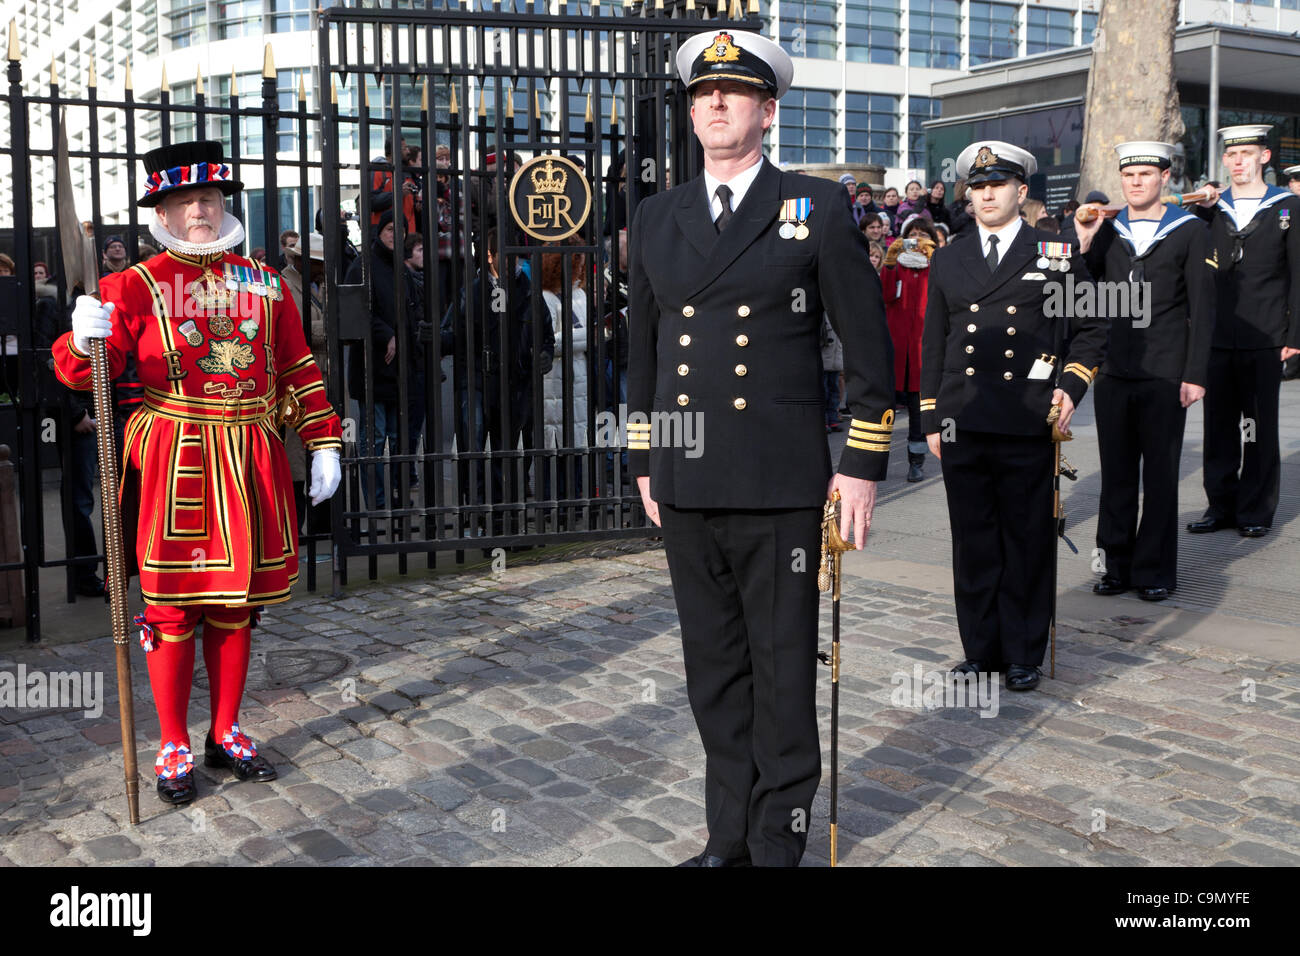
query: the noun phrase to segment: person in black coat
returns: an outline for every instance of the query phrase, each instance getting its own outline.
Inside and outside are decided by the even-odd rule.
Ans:
[[[1102,481],[1096,542],[1104,563],[1104,576],[1092,589],[1100,595],[1120,594],[1135,586],[1143,600],[1161,601],[1177,588],[1177,538],[1179,469],[1187,408],[1205,396],[1211,338],[1214,326],[1214,284],[1217,267],[1206,226],[1195,214],[1159,201],[1169,181],[1174,145],[1160,142],[1129,142],[1115,146],[1127,205],[1113,220],[1100,216],[1075,226],[1089,271],[1107,293],[1141,295],[1141,301],[1130,300],[1129,314],[1112,318],[1108,350],[1094,391]],[[1139,473],[1142,489],[1139,525]]]
[[[555,335],[545,308],[536,323],[541,333],[534,335],[534,313],[530,278],[516,265],[504,279],[500,273],[497,232],[493,228],[484,237],[487,267],[443,316],[440,329],[442,355],[453,355],[453,379],[457,405],[456,433],[459,452],[482,453],[489,437],[494,454],[490,468],[492,503],[523,501],[527,485],[528,469],[527,459],[522,477],[512,468],[513,483],[506,488],[504,458],[496,453],[514,451],[522,441],[525,448],[540,446],[533,439],[533,396],[542,376],[550,370],[555,355]],[[461,501],[479,505],[486,500],[485,475],[481,465],[459,469]],[[490,533],[495,536],[510,533],[501,511],[494,511]]]
[[[399,373],[404,363],[407,380],[407,396],[420,387],[424,353],[417,340],[421,309],[417,300],[411,301],[412,289],[405,267],[403,289],[406,338],[399,344],[395,273],[394,239],[393,210],[382,213],[371,249],[370,263],[371,357],[367,364],[364,346],[358,343],[350,349],[347,385],[351,395],[361,405],[359,444],[361,456],[383,458],[386,443],[390,445],[389,454],[402,454],[401,427],[409,412],[400,405]],[[387,501],[384,466],[362,466],[361,482],[364,495],[369,499],[373,473],[378,473],[373,505],[380,510],[386,509]],[[358,258],[349,271],[346,284],[361,284],[363,280],[362,261]],[[399,486],[396,468],[389,475],[395,505]],[[373,439],[369,428],[371,408],[374,420]]]
[[[1300,352],[1300,196],[1265,182],[1262,172],[1270,160],[1267,124],[1220,128],[1224,143],[1223,161],[1233,182],[1221,196],[1216,188],[1196,212],[1208,220],[1219,267],[1217,275],[1217,320],[1212,342],[1204,414],[1204,485],[1209,505],[1202,518],[1188,525],[1188,532],[1205,533],[1235,527],[1243,537],[1262,537],[1271,528],[1278,501],[1281,469],[1279,437],[1279,397],[1283,363]]]
[[[842,184],[783,172],[762,155],[762,138],[793,75],[793,62],[777,44],[759,35],[719,28],[695,35],[680,45],[676,61],[705,158],[703,174],[638,203],[629,235],[629,322],[631,333],[627,424],[629,459],[647,515],[661,528],[680,621],[688,696],[706,753],[705,816],[709,834],[704,850],[684,866],[795,866],[802,857],[821,769],[815,698],[818,593],[816,585],[822,509],[833,486],[843,497],[842,533],[862,547],[874,505],[876,481],[885,477],[893,418],[892,349],[879,288],[863,236],[854,224]],[[820,334],[823,313],[828,315],[844,345],[847,397],[854,419],[834,477],[825,436]]]
[[[957,175],[966,177],[977,220],[977,231],[939,250],[932,257],[922,341],[920,411],[930,451],[941,460],[953,538],[953,573],[956,610],[966,660],[954,669],[957,674],[998,673],[1005,665],[1007,688],[1024,692],[1037,686],[1047,645],[1052,603],[1052,570],[1057,537],[1053,512],[1054,449],[1047,418],[1052,405],[1060,406],[1060,429],[1068,434],[1070,421],[1104,357],[1107,327],[1104,317],[1077,316],[1068,332],[1052,298],[1090,279],[1075,249],[1027,225],[1018,214],[1037,164],[1029,152],[1004,142],[983,140],[964,149],[957,162]]]

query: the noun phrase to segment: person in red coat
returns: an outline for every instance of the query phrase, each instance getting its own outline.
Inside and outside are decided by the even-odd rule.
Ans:
[[[896,394],[898,403],[905,403],[908,409],[909,427],[908,441],[909,483],[923,480],[923,466],[928,446],[922,429],[919,404],[921,339],[926,307],[930,257],[939,242],[933,224],[922,216],[912,215],[900,229],[901,236],[889,246],[880,275],[888,324],[894,347]]]
[[[242,225],[225,209],[224,198],[240,190],[217,142],[203,141],[168,145],[145,154],[146,192],[137,205],[155,211],[150,231],[166,251],[100,282],[100,298],[80,296],[74,310],[72,328],[51,347],[57,377],[71,389],[90,390],[92,339],[103,339],[112,378],[134,358],[145,397],[126,423],[122,489],[140,502],[136,554],[145,612],[137,618],[163,741],[155,764],[159,797],[167,804],[189,803],[196,795],[187,714],[195,661],[195,632],[201,626],[211,696],[211,723],[205,746],[205,764],[230,770],[241,780],[275,780],[276,771],[239,727],[238,715],[249,664],[253,618],[259,606],[288,600],[299,570],[292,476],[279,428],[291,424],[313,456],[311,494],[314,505],[334,494],[340,479],[341,422],[328,401],[294,302],[274,272],[232,251],[245,240]]]

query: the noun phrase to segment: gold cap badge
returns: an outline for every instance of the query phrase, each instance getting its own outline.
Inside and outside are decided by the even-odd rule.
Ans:
[[[702,55],[705,62],[713,63],[724,62],[734,62],[740,58],[740,48],[735,45],[733,35],[721,31],[714,39],[709,47],[705,49]]]

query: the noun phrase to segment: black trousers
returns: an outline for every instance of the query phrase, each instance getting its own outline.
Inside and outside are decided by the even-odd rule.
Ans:
[[[1280,473],[1279,422],[1279,397],[1281,378],[1280,349],[1233,350],[1211,349],[1204,414],[1204,486],[1208,501],[1207,515],[1241,526],[1252,525],[1271,527],[1278,502]],[[1243,436],[1241,419],[1245,418],[1254,431]]]
[[[1039,666],[1046,653],[1050,621],[1052,574],[1056,538],[1052,510],[1052,480],[1055,450],[1050,439],[957,430],[955,440],[941,445],[941,460],[953,539],[953,568],[956,611],[966,659],[979,661],[991,669],[1010,664]]]
[[[821,508],[771,511],[682,510],[661,503],[662,531],[680,620],[689,699],[706,754],[706,816],[709,833],[707,852],[724,857],[749,856],[755,866],[796,866],[802,856],[811,819],[811,805],[820,780],[820,748],[815,708],[818,595],[816,579],[819,558]]]
[[[1177,491],[1186,412],[1180,402],[1180,383],[1159,379],[1125,379],[1100,375],[1094,389],[1102,478],[1096,545],[1103,550],[1106,571],[1132,587],[1177,587],[1178,509]],[[1141,520],[1139,525],[1139,476],[1141,484]]]

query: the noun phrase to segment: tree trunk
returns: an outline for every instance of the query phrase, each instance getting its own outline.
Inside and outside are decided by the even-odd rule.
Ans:
[[[1095,189],[1102,189],[1114,203],[1122,202],[1117,160],[1112,148],[1121,142],[1150,140],[1176,143],[1184,133],[1173,66],[1173,46],[1179,0],[1104,0],[1092,48],[1093,54],[1087,89],[1081,168],[1078,199]]]

